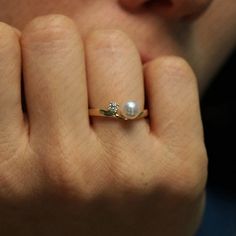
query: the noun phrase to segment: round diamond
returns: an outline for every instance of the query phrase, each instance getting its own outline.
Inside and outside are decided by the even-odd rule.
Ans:
[[[109,107],[108,105],[108,110],[114,113],[118,113],[117,112],[119,109],[119,104],[115,102],[110,102]]]

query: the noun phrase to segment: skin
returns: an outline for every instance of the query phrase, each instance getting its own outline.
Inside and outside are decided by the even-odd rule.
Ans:
[[[229,0],[223,4],[221,0],[209,1],[196,0],[192,5],[186,0],[173,0],[172,6],[163,1],[150,3],[150,7],[144,7],[145,1],[114,0],[66,1],[47,0],[11,1],[0,0],[0,92],[0,235],[147,235],[178,236],[193,235],[199,225],[204,207],[204,193],[207,176],[207,155],[203,137],[203,132],[199,104],[199,93],[203,93],[212,78],[236,44],[235,26],[236,6],[235,0]],[[109,100],[114,100],[122,104],[130,99],[138,101],[142,110],[147,104],[149,111],[149,118],[133,121],[124,121],[88,116],[88,107],[106,107]]]

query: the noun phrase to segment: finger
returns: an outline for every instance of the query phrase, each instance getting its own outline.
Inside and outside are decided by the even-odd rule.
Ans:
[[[119,103],[121,109],[127,101],[136,101],[139,107],[139,110],[143,110],[144,106],[144,86],[142,66],[139,54],[133,43],[122,31],[116,30],[98,30],[89,34],[86,39],[86,51],[87,73],[89,96],[89,106],[92,108],[107,108],[110,101],[113,101]],[[95,128],[99,128],[103,129],[105,125],[119,125],[120,122],[116,120],[111,120],[111,118],[104,118],[92,117],[92,122]]]
[[[158,58],[144,65],[144,69],[145,81],[149,106],[150,119],[152,132],[159,137],[168,140],[174,140],[178,142],[189,142],[192,138],[194,139],[198,137],[202,138],[203,134],[200,113],[197,80],[191,68],[184,59],[172,56],[167,56]]]
[[[81,135],[83,129],[83,134],[89,126],[87,92],[85,73],[83,44],[78,31],[74,23],[68,17],[57,15],[50,15],[37,18],[27,25],[23,32],[22,38],[23,62],[23,68],[25,84],[25,90],[27,107],[29,114],[30,125],[33,133],[35,131],[44,133],[50,130],[57,131],[70,132],[76,135]]]
[[[24,115],[22,110],[21,99],[21,54],[19,40],[19,36],[13,28],[4,23],[0,23],[0,136],[4,136],[4,139],[17,138],[21,135],[25,122],[24,121]],[[8,140],[4,140],[5,143],[10,143],[6,141]]]

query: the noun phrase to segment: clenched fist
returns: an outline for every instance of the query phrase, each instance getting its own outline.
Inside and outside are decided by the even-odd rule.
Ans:
[[[143,65],[139,53],[134,44],[124,32],[113,29],[91,31],[83,38],[73,21],[64,16],[52,15],[35,18],[22,32],[0,22],[0,235],[42,236],[46,235],[115,236],[153,236],[185,236],[194,234],[200,221],[204,204],[204,191],[207,173],[207,159],[200,113],[197,80],[190,66],[183,59],[172,56],[159,57]],[[127,121],[110,118],[89,116],[88,108],[97,108],[106,107],[111,100],[122,104],[130,100],[137,101],[141,109],[148,108],[150,117],[131,121]]]

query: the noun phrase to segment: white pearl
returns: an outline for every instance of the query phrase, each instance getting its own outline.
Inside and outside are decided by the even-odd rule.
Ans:
[[[139,114],[139,107],[137,103],[138,102],[132,101],[128,101],[128,102],[124,104],[122,111],[122,114],[128,119],[132,119],[136,118]]]

